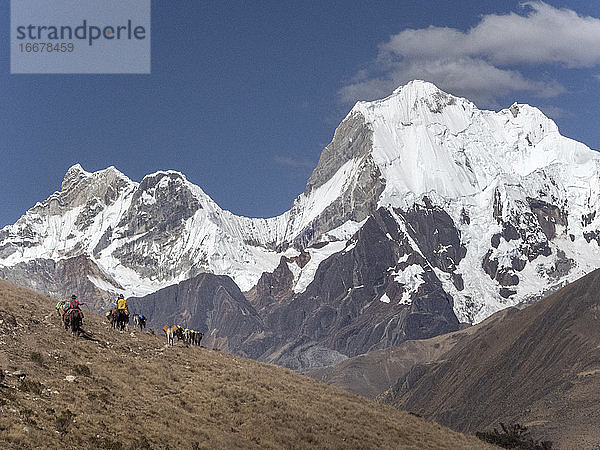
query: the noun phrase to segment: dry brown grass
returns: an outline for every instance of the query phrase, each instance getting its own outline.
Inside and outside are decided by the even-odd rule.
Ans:
[[[160,337],[130,329],[123,333],[108,329],[102,318],[87,311],[83,327],[89,334],[88,339],[73,337],[61,328],[52,300],[0,281],[0,369],[9,371],[0,390],[0,448],[103,448],[107,449],[182,448],[328,448],[343,449],[378,448],[435,449],[486,448],[484,443],[471,436],[466,436],[386,406],[375,403],[281,368],[198,347],[185,348],[181,343],[169,349]],[[69,374],[76,378],[71,382],[64,380]],[[21,382],[18,374],[27,374]]]

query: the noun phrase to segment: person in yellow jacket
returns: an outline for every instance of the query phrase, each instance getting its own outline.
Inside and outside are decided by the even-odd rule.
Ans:
[[[124,312],[128,310],[128,307],[127,302],[123,295],[124,294],[120,294],[117,301],[117,309],[119,313]]]
[[[117,301],[117,323],[121,322],[120,323],[120,329],[124,329],[125,325],[129,322],[129,314],[127,302],[123,295],[124,294],[120,294]]]

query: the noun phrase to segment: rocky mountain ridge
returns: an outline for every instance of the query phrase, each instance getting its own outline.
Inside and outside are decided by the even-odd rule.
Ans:
[[[177,171],[160,171],[135,183],[112,167],[92,174],[75,164],[66,174],[61,190],[27,212],[17,223],[0,230],[0,276],[59,297],[74,290],[86,293],[97,310],[105,307],[116,292],[141,298],[205,273],[230,276],[247,296],[266,328],[252,356],[300,369],[324,364],[416,337],[424,338],[456,329],[459,322],[477,323],[501,308],[534,301],[600,265],[600,155],[582,144],[561,136],[555,124],[533,106],[517,104],[498,112],[478,110],[472,102],[444,93],[430,83],[413,81],[383,100],[357,103],[336,130],[302,193],[284,215],[266,219],[244,218],[224,210]],[[188,309],[176,313],[192,322]],[[206,321],[204,330],[219,334]]]

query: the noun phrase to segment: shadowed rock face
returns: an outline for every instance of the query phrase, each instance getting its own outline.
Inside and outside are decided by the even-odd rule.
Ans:
[[[499,192],[495,190],[493,216],[502,227],[502,231],[493,235],[490,242],[491,247],[484,256],[482,262],[482,268],[492,279],[497,281],[500,286],[499,295],[504,298],[508,298],[517,293],[520,277],[516,274],[525,268],[528,262],[533,261],[540,256],[549,256],[553,253],[549,242],[557,236],[557,226],[567,227],[567,213],[562,209],[541,199],[527,198],[527,203],[519,204],[520,213],[512,213],[504,218]],[[566,262],[564,251],[557,249],[555,268],[549,276],[554,279],[566,275],[575,264],[573,260]],[[496,252],[502,241],[510,242],[515,240],[520,242],[517,252],[507,257]]]
[[[424,205],[416,204],[407,211],[395,210],[404,220],[408,224],[407,231],[412,239],[416,242],[421,252],[429,263],[447,273],[451,273],[455,287],[460,291],[464,288],[462,276],[456,271],[457,266],[466,254],[466,248],[461,242],[460,235],[451,217],[441,208],[432,204],[428,197],[423,198]],[[469,220],[464,210],[462,216],[465,221]]]
[[[160,290],[145,297],[127,299],[131,312],[144,314],[148,319],[147,325],[152,328],[160,329],[165,325],[177,324],[204,333],[202,344],[210,348],[219,348],[225,350],[233,350],[242,355],[246,354],[242,344],[251,334],[263,332],[262,321],[251,304],[246,299],[235,283],[229,277],[210,274],[201,274],[193,278],[172,286]]]
[[[262,354],[255,357],[297,369],[320,366],[325,361],[336,362],[346,357],[398,344],[408,339],[426,338],[458,329],[459,324],[452,308],[452,298],[445,293],[439,280],[432,269],[420,254],[410,247],[408,239],[388,210],[379,209],[352,238],[350,249],[333,255],[321,263],[312,282],[303,293],[294,295],[282,302],[274,303],[262,310],[267,333]],[[416,291],[405,296],[406,286],[394,280],[394,273],[418,264],[424,271],[421,275],[423,282]],[[289,346],[283,354],[280,347]],[[311,359],[310,352],[318,356]],[[387,302],[381,301],[385,294]],[[408,301],[400,302],[406,296]]]
[[[160,263],[162,255],[170,251],[170,246],[182,235],[185,228],[185,221],[194,215],[202,207],[189,188],[183,176],[178,173],[159,173],[154,176],[146,176],[133,196],[131,204],[118,226],[123,229],[122,237],[141,236],[118,248],[114,254],[124,266],[132,268],[145,277],[155,277],[159,279],[168,279],[176,276],[179,271],[194,265],[185,256],[174,266],[166,270]],[[148,202],[147,198],[153,199]]]
[[[592,241],[593,240],[595,240],[600,247],[600,231],[596,230],[594,231],[588,232],[584,232],[584,237],[588,243]]]
[[[319,187],[331,179],[341,166],[349,160],[362,157],[368,155],[372,150],[372,131],[365,123],[364,117],[359,113],[353,113],[345,120],[340,125],[335,131],[333,140],[322,152],[318,163],[307,183],[306,190],[310,191]]]
[[[278,266],[272,273],[267,272],[263,273],[256,286],[245,294],[247,298],[260,313],[265,309],[280,303],[290,296],[292,292],[294,277],[287,264],[288,258],[282,257]]]
[[[39,207],[49,206],[51,212],[55,214],[60,212],[60,208],[71,208],[79,206],[84,206],[77,219],[80,224],[85,224],[88,218],[93,217],[92,211],[98,208],[98,205],[111,205],[116,201],[124,190],[130,187],[130,181],[128,180],[113,167],[109,168],[90,178],[79,166],[74,166],[67,172],[61,186],[62,190],[62,194],[58,196],[54,196],[49,199],[47,206],[45,201]]]
[[[527,198],[532,212],[536,215],[538,222],[544,233],[549,240],[553,239],[556,235],[556,225],[567,226],[567,213],[556,206],[539,199]]]
[[[145,177],[133,196],[131,206],[121,221],[119,227],[126,227],[126,237],[150,231],[157,236],[168,230],[175,230],[179,228],[184,220],[192,216],[201,206],[187,186],[184,177],[178,173],[159,174]],[[144,195],[151,195],[154,201],[144,201]]]
[[[332,141],[323,151],[317,166],[308,181],[305,192],[309,193],[326,183],[345,163],[353,159],[362,160],[360,174],[348,189],[295,237],[292,243],[296,248],[305,248],[317,242],[323,234],[341,225],[349,220],[361,222],[377,209],[377,201],[385,186],[380,172],[371,155],[372,147],[372,131],[366,123],[361,113],[354,113],[337,127]],[[296,216],[304,212],[294,203],[290,211],[290,219],[293,224]]]

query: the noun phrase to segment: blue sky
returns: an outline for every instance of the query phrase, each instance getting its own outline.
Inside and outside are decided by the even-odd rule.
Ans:
[[[600,2],[572,1],[523,2],[418,0],[369,3],[344,1],[318,2],[284,1],[242,2],[152,1],[152,73],[148,75],[11,75],[9,56],[9,1],[0,2],[0,118],[0,226],[15,222],[25,211],[60,188],[65,171],[76,162],[91,172],[113,165],[134,180],[160,169],[176,169],[203,188],[221,207],[241,215],[268,217],[288,210],[294,198],[304,190],[305,183],[337,126],[356,100],[382,97],[412,78],[428,79],[450,93],[468,97],[481,107],[498,109],[517,101],[538,106],[557,122],[562,134],[577,139],[596,149],[600,148],[600,128],[597,124],[600,108]]]

